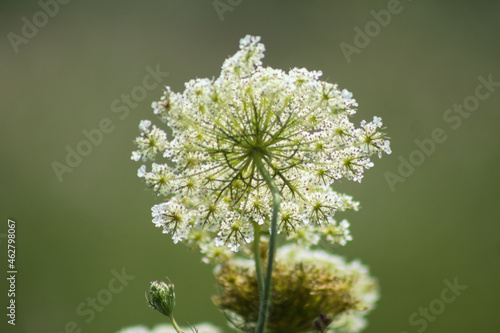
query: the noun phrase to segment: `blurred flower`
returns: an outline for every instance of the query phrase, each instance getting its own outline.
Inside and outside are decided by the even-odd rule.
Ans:
[[[341,245],[345,245],[347,241],[353,240],[349,232],[349,223],[345,220],[344,220],[338,225],[335,223],[330,224],[321,228],[322,234],[326,235],[326,239],[332,243],[338,243]]]
[[[147,327],[140,325],[136,325],[138,326],[133,326],[125,328],[124,328],[116,333],[150,333],[149,329]]]
[[[273,284],[272,309],[268,321],[268,331],[293,333],[306,332],[342,332],[349,333],[358,332],[366,326],[365,315],[373,309],[379,297],[377,281],[369,275],[368,268],[357,261],[348,264],[342,257],[329,254],[320,250],[309,250],[301,247],[288,245],[277,249],[275,269],[273,273]],[[242,330],[249,331],[253,330],[256,324],[259,300],[258,284],[252,260],[234,259],[217,267],[215,273],[219,286],[219,294],[213,298],[216,305],[225,312],[233,325]]]
[[[116,333],[175,333],[177,332],[173,326],[169,324],[161,324],[156,326],[151,330],[144,326],[136,326],[125,328]],[[203,322],[190,327],[180,327],[183,332],[188,332],[190,331],[200,333],[223,333],[220,329],[207,322]]]
[[[219,78],[213,79],[195,79],[187,82],[183,93],[174,93],[168,86],[160,101],[153,103],[154,113],[167,124],[172,134],[169,141],[167,133],[144,119],[140,124],[141,135],[136,139],[137,149],[131,156],[136,161],[157,160],[159,152],[166,160],[152,164],[150,168],[143,164],[137,173],[154,192],[174,200],[153,207],[154,224],[173,236],[174,242],[189,240],[192,228],[207,230],[217,246],[224,246],[234,251],[253,240],[253,223],[267,229],[270,220],[272,197],[263,175],[268,173],[279,190],[283,201],[278,231],[292,238],[306,226],[316,227],[334,225],[333,215],[338,211],[357,208],[356,202],[331,190],[330,186],[341,177],[360,182],[365,170],[372,167],[371,155],[391,152],[380,118],[375,117],[372,122],[362,122],[360,128],[356,128],[349,120],[358,105],[348,90],[339,90],[336,84],[320,81],[321,72],[295,68],[287,73],[281,70],[261,66],[265,48],[259,41],[260,37],[247,36],[240,41],[240,50],[224,61]]]

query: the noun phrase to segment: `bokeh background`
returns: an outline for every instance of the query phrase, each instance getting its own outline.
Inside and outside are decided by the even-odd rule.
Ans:
[[[387,10],[389,1],[219,1],[232,9],[219,14],[211,1],[70,1],[21,44],[14,47],[8,33],[22,36],[23,26],[41,11],[38,1],[3,0],[0,5],[1,49],[0,193],[1,220],[1,332],[64,332],[68,322],[74,322],[82,332],[115,332],[126,326],[140,324],[152,326],[165,320],[160,314],[147,308],[143,295],[150,281],[168,275],[177,287],[177,319],[182,325],[210,320],[226,329],[224,318],[209,301],[216,289],[211,267],[202,263],[199,254],[175,244],[151,223],[150,206],[158,201],[136,176],[137,165],[129,159],[140,119],[153,118],[150,103],[162,95],[159,85],[129,107],[129,115],[113,112],[112,103],[142,84],[148,66],[170,74],[161,82],[179,92],[191,78],[218,76],[223,60],[237,50],[239,39],[247,34],[260,35],[266,46],[265,64],[277,68],[303,67],[322,70],[325,79],[353,92],[360,105],[355,122],[381,115],[392,140],[393,155],[375,161],[375,167],[367,172],[362,183],[341,182],[336,189],[353,195],[363,206],[359,212],[341,216],[349,219],[354,240],[344,247],[329,249],[350,259],[360,258],[380,281],[382,296],[377,309],[370,314],[368,332],[416,332],[424,325],[411,326],[409,316],[439,299],[447,279],[468,287],[423,329],[427,332],[498,332],[500,325],[500,207],[499,203],[500,167],[500,90],[498,86],[455,130],[442,118],[446,111],[475,93],[479,75],[500,83],[500,1],[462,1],[402,0],[389,24],[372,33],[368,44],[347,60],[339,45],[344,42],[355,46],[355,29],[375,20],[371,11]],[[6,237],[8,217],[17,221],[17,326],[7,325]],[[58,179],[52,163],[65,163],[68,146],[74,149],[85,137],[81,131],[94,129],[107,117],[113,128],[78,165]],[[401,159],[417,156],[415,140],[427,140],[435,128],[442,128],[448,138],[410,174],[391,188],[386,179],[389,172],[397,174]],[[95,298],[113,278],[112,270],[123,270],[134,279],[90,320],[90,314],[78,314],[76,309],[88,310],[87,298]]]

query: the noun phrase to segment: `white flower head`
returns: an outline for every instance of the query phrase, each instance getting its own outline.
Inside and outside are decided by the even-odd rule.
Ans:
[[[139,128],[141,131],[141,136],[136,138],[135,142],[139,149],[132,153],[132,160],[138,161],[142,159],[141,161],[154,160],[158,152],[164,151],[167,145],[167,136],[165,132],[154,125],[150,128],[151,122],[148,120],[144,120],[140,122]]]
[[[253,239],[253,232],[251,228],[251,224],[246,221],[242,220],[241,216],[235,212],[229,212],[224,221],[226,221],[219,230],[215,239],[215,245],[220,246],[228,246],[232,251],[237,252],[239,249],[240,245],[250,243]]]
[[[305,248],[309,248],[310,246],[317,245],[320,240],[320,236],[318,232],[318,229],[312,226],[308,225],[304,225],[303,227],[297,228],[295,232],[291,233],[287,240],[296,241],[298,245]]]
[[[337,243],[343,246],[345,246],[347,242],[352,240],[352,236],[350,234],[349,228],[350,224],[347,220],[344,220],[338,224],[334,221],[328,225],[324,225],[319,229],[319,233],[325,236],[326,240],[333,244],[333,243]]]
[[[153,222],[155,226],[163,228],[163,233],[171,234],[174,243],[184,240],[187,236],[189,231],[192,226],[193,217],[186,207],[176,200],[172,200],[158,205],[153,206],[152,209]]]
[[[284,233],[288,234],[292,233],[296,233],[304,226],[304,222],[303,218],[300,213],[300,208],[294,201],[288,201],[281,204],[280,209],[278,216],[278,233]]]
[[[205,263],[213,263],[211,264],[217,263],[224,262],[228,260],[233,257],[234,252],[224,246],[218,246],[213,242],[207,242],[200,245],[200,249],[204,256],[202,260]]]
[[[141,135],[136,139],[137,150],[133,152],[132,159],[138,161],[155,161],[150,169],[141,166],[138,175],[159,195],[176,198],[175,209],[181,220],[173,220],[165,209],[174,209],[173,204],[163,205],[155,210],[155,224],[163,226],[164,232],[174,234],[177,241],[186,239],[190,233],[182,228],[201,228],[211,232],[218,245],[227,247],[236,252],[242,245],[252,241],[254,222],[264,229],[269,228],[272,200],[264,175],[268,174],[279,190],[282,198],[279,232],[290,234],[307,225],[317,226],[331,219],[336,211],[357,207],[355,203],[342,200],[341,195],[324,190],[342,178],[361,182],[364,171],[374,165],[369,159],[372,154],[390,153],[389,143],[381,129],[381,119],[376,117],[371,123],[363,122],[358,130],[348,119],[356,113],[357,103],[350,92],[331,83],[320,81],[321,72],[295,68],[287,72],[262,66],[265,48],[259,37],[247,36],[240,41],[240,50],[224,61],[220,76],[214,79],[195,79],[187,82],[182,93],[173,92],[168,86],[160,100],[152,104],[154,112],[169,128],[173,138],[168,140],[166,132],[147,121],[140,122]],[[194,223],[183,220],[187,215]],[[172,168],[167,162],[176,164]]]

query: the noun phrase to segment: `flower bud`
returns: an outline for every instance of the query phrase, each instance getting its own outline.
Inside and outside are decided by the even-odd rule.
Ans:
[[[161,281],[152,281],[148,292],[146,292],[146,299],[149,306],[157,310],[166,316],[171,318],[175,305],[175,298],[174,285],[169,281],[168,283]]]

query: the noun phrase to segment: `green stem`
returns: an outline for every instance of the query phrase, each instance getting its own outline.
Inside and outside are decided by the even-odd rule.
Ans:
[[[270,302],[271,302],[270,298],[272,286],[272,276],[274,257],[276,248],[277,228],[277,222],[280,203],[281,200],[280,193],[273,180],[264,166],[260,158],[256,158],[255,161],[261,174],[272,192],[273,198],[273,212],[271,222],[271,233],[269,243],[269,249],[267,267],[263,292],[260,298],[260,303],[259,314],[256,333],[264,333],[266,327]]]
[[[260,296],[263,292],[263,276],[261,263],[260,252],[260,238],[261,234],[260,227],[257,223],[253,222],[254,234],[254,250],[253,248],[254,254],[254,258],[257,278],[258,282]]]
[[[183,333],[183,332],[178,325],[175,320],[173,316],[174,315],[169,315],[171,316],[168,316],[170,320],[171,321],[174,328],[177,332],[178,333]]]

